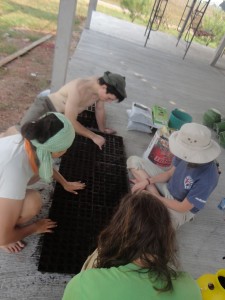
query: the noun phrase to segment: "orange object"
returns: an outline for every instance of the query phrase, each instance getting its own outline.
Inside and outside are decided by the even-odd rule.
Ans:
[[[31,146],[30,142],[26,139],[25,138],[24,146],[25,144],[25,149],[28,156],[29,162],[34,173],[37,174],[38,174],[38,167],[35,159],[35,155],[34,151]]]

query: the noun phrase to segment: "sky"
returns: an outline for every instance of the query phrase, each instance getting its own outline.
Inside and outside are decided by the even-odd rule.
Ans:
[[[210,3],[210,5],[214,4],[219,5],[224,1],[222,0],[211,0]]]

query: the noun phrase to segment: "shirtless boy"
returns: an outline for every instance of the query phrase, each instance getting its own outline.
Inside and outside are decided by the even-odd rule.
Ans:
[[[64,113],[67,118],[72,122],[75,132],[85,137],[90,138],[101,150],[106,140],[100,135],[96,134],[82,125],[77,120],[77,116],[88,107],[93,105],[95,102],[95,113],[99,131],[111,134],[115,132],[113,130],[105,127],[105,114],[104,103],[109,102],[110,103],[118,99],[118,103],[122,101],[127,97],[125,87],[126,86],[125,77],[108,71],[101,77],[79,78],[69,82],[56,92],[44,97],[38,97],[25,114],[20,123],[19,127],[12,126],[4,133],[0,136],[2,137],[15,134],[24,123],[34,120],[46,113],[50,111]]]

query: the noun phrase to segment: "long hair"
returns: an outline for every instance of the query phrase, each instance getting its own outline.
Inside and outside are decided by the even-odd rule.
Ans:
[[[109,225],[100,233],[98,243],[98,249],[97,268],[105,268],[116,267],[130,263],[140,259],[144,269],[148,269],[150,280],[156,283],[157,280],[161,280],[164,285],[159,287],[154,285],[155,289],[161,291],[168,291],[173,290],[172,279],[178,277],[176,270],[178,263],[176,255],[177,247],[175,233],[168,210],[163,203],[154,196],[145,191],[127,194],[121,201],[117,211],[112,218]]]

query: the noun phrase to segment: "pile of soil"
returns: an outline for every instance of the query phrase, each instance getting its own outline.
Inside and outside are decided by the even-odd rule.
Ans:
[[[24,55],[17,58],[6,65],[0,67],[0,133],[7,129],[9,127],[16,124],[20,120],[24,113],[33,102],[36,96],[42,91],[50,88],[53,61],[55,45],[55,35],[52,38],[29,51]],[[79,40],[84,24],[84,20],[80,23],[79,27],[73,34],[70,52],[73,53]],[[20,41],[11,41],[11,42],[17,43]]]

